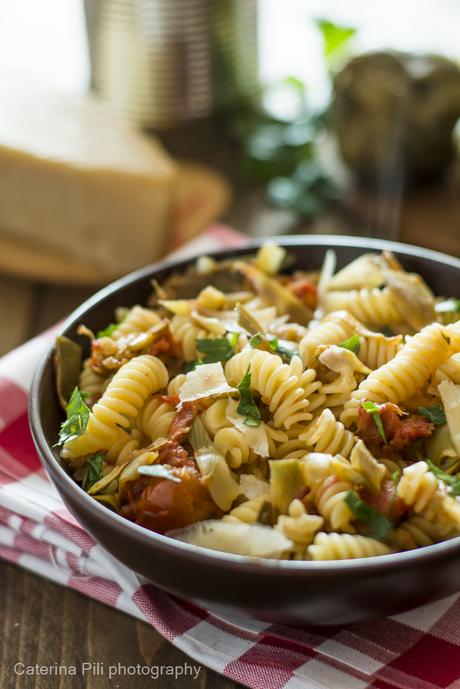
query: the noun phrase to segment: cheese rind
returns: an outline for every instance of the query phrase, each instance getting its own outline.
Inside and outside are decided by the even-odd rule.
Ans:
[[[126,122],[107,112],[105,108],[91,98],[62,97],[37,89],[13,88],[10,82],[8,87],[0,87],[1,106],[0,111],[0,232],[4,234],[74,258],[114,275],[123,273],[157,259],[165,250],[170,239],[168,230],[174,211],[176,166],[164,150],[152,139],[136,131]]]

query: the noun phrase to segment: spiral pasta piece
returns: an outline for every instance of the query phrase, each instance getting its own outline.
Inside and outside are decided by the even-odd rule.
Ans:
[[[324,409],[322,413],[308,426],[306,431],[300,436],[300,440],[304,442],[307,447],[315,452],[330,454],[334,455],[339,454],[347,458],[349,457],[356,441],[355,436],[349,431],[345,427],[341,422],[337,420],[330,409]]]
[[[99,375],[92,370],[91,363],[91,359],[87,358],[83,363],[83,367],[79,377],[78,386],[79,390],[88,394],[92,398],[100,397],[109,383],[109,379]]]
[[[351,523],[353,518],[353,514],[345,501],[345,499],[349,491],[353,490],[352,484],[347,481],[338,480],[335,476],[329,476],[317,486],[314,492],[314,497],[315,505],[320,515],[324,517],[332,530],[339,530],[354,533],[355,529]]]
[[[295,425],[290,428],[285,437],[276,445],[274,453],[272,456],[278,459],[287,458],[302,458],[307,453],[308,448],[302,436],[305,430],[305,425]]]
[[[143,438],[143,435],[139,429],[132,429],[132,431],[128,433],[121,430],[117,438],[108,451],[105,459],[110,463],[123,464],[127,462],[132,457],[133,453],[139,449]]]
[[[174,315],[171,321],[171,330],[176,340],[181,343],[183,355],[186,361],[195,361],[197,358],[196,339],[202,339],[212,337],[208,331],[194,323],[189,316]]]
[[[64,455],[70,457],[79,456],[103,449],[109,449],[117,439],[121,428],[128,428],[131,420],[135,418],[148,397],[155,392],[165,387],[168,380],[168,375],[166,367],[158,358],[148,355],[142,355],[129,361],[114,375],[103,396],[94,406],[91,412],[85,432],[80,436],[69,441],[64,446]]]
[[[252,524],[257,522],[259,517],[262,506],[267,499],[263,497],[259,497],[249,500],[248,500],[233,508],[228,514],[223,517],[224,521]]]
[[[437,368],[433,376],[431,389],[436,392],[437,387],[444,379],[458,385],[460,384],[460,353],[456,353],[450,357]]]
[[[176,410],[174,406],[157,398],[153,397],[140,412],[138,418],[138,424],[148,438],[153,441],[161,437],[165,438],[167,437],[172,423],[176,415]]]
[[[151,327],[159,323],[161,318],[153,311],[138,305],[131,308],[126,316],[123,320],[111,334],[111,339],[118,340],[123,337],[136,333],[146,332]]]
[[[214,437],[214,445],[221,453],[225,458],[230,468],[235,469],[252,460],[254,455],[250,448],[247,440],[244,434],[236,427],[229,427],[218,430]]]
[[[307,548],[307,553],[311,560],[338,560],[364,558],[388,554],[392,551],[388,546],[374,539],[358,535],[331,533],[326,533],[320,532],[316,536],[312,545]]]
[[[345,311],[341,310],[328,315],[316,326],[309,330],[299,343],[299,353],[306,367],[311,365],[316,350],[319,345],[330,344],[334,344],[339,345],[356,333],[357,325],[359,325],[351,315]]]
[[[273,424],[277,429],[281,426],[288,428],[297,423],[309,420],[311,416],[307,410],[309,402],[299,376],[293,374],[291,368],[288,364],[283,364],[279,356],[263,351],[254,349],[241,352],[232,357],[226,364],[225,373],[230,384],[237,385],[242,379],[249,367],[251,374],[251,387],[261,394],[262,402],[268,406],[270,411],[273,415]]]
[[[428,464],[424,461],[420,461],[403,469],[402,476],[397,487],[397,495],[404,501],[407,506],[412,507],[416,513],[420,513],[426,510],[438,490],[438,480],[435,476],[429,469]]]
[[[406,320],[404,312],[398,307],[398,303],[395,299],[391,291],[387,288],[382,289],[376,288],[364,288],[359,290],[335,291],[326,293],[324,304],[327,312],[332,312],[343,309],[347,311],[362,323],[371,327],[388,326],[396,325]]]
[[[213,439],[219,430],[230,427],[231,425],[226,416],[227,404],[227,399],[221,399],[212,403],[203,413],[201,417],[206,429]]]
[[[167,391],[168,395],[175,395],[179,394],[179,391],[186,379],[186,374],[181,373],[172,378],[168,384]]]
[[[395,357],[377,370],[371,372],[367,378],[362,381],[356,390],[352,392],[351,398],[345,405],[340,418],[345,425],[349,425],[358,417],[358,408],[363,400],[371,400],[378,403],[390,402],[399,403],[411,397],[418,391],[434,372],[448,357],[451,353],[450,340],[445,335],[443,326],[436,323],[425,327],[405,344]]]
[[[393,359],[401,348],[403,339],[402,335],[398,335],[391,337],[386,337],[381,333],[368,333],[359,337],[360,345],[358,356],[365,366],[373,370],[381,367]]]
[[[304,504],[298,499],[294,499],[289,506],[287,515],[279,515],[275,528],[283,533],[298,546],[306,546],[312,543],[315,533],[324,525],[324,519],[317,515],[311,515],[307,513]]]
[[[420,515],[412,515],[409,519],[401,523],[395,530],[391,536],[390,541],[394,547],[403,550],[409,550],[433,544],[439,540],[440,536],[436,527],[427,519]]]

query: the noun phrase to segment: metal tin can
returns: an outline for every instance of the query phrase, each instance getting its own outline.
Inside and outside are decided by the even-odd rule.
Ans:
[[[186,123],[233,106],[258,92],[257,0],[85,0],[86,19],[91,66],[91,83],[94,90],[117,110],[143,126],[166,128]]]

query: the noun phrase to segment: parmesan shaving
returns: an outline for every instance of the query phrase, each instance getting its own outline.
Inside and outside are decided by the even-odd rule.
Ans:
[[[221,362],[199,365],[193,370],[186,374],[186,380],[178,390],[179,398],[181,403],[186,402],[229,394],[236,392],[235,388],[229,386],[225,378],[224,372]]]

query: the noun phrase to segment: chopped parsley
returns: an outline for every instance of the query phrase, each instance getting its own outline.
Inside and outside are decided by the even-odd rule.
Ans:
[[[84,394],[79,391],[78,387],[75,387],[66,408],[67,419],[61,425],[59,433],[59,440],[58,444],[61,445],[68,441],[78,437],[85,432],[88,422],[90,414],[90,410],[84,401]]]
[[[449,474],[445,472],[435,465],[431,460],[427,459],[427,463],[431,472],[439,479],[443,481],[444,483],[450,487],[454,495],[460,495],[460,479],[458,476]]]
[[[363,409],[369,414],[370,414],[373,420],[376,427],[378,433],[383,442],[387,445],[387,440],[384,428],[379,409],[375,403],[371,401],[366,401],[362,402]]]
[[[290,361],[293,355],[293,352],[279,344],[279,340],[276,336],[268,334],[263,334],[259,332],[252,336],[249,342],[250,346],[254,349],[260,347],[264,349],[280,355],[284,360]]]
[[[211,363],[224,362],[228,360],[235,354],[235,350],[238,339],[238,333],[234,332],[230,338],[225,337],[215,338],[196,339],[196,350],[205,356],[196,364],[203,363],[207,364]]]
[[[87,491],[98,481],[103,477],[102,468],[103,463],[105,458],[105,453],[101,452],[90,456],[87,461],[87,467],[85,476],[83,482],[82,486],[85,491]]]
[[[254,349],[261,345],[265,340],[264,336],[260,333],[256,333],[251,337],[249,342],[250,346]]]
[[[273,352],[277,351],[279,345],[278,338],[275,336],[258,332],[252,336],[249,342],[250,345],[253,349],[263,345],[269,350]]]
[[[400,476],[401,478],[401,473],[402,473],[400,469],[397,469],[391,473],[391,478],[392,482],[396,485],[398,483]]]
[[[384,540],[393,527],[392,521],[376,510],[370,505],[363,500],[353,491],[349,491],[345,498],[346,504],[359,521],[363,523],[369,530],[370,537],[380,540]]]
[[[340,344],[339,346],[352,352],[356,355],[358,355],[360,350],[360,339],[359,335],[355,334]]]
[[[241,381],[237,387],[240,395],[240,400],[236,411],[241,415],[245,417],[244,423],[249,426],[255,427],[260,425],[261,419],[259,408],[254,400],[250,386],[251,386],[251,377],[250,368],[249,365],[247,370]]]
[[[97,339],[105,337],[110,337],[113,333],[118,327],[118,324],[112,323],[111,323],[104,329],[97,332],[96,337]]]
[[[446,422],[446,418],[443,407],[439,405],[428,407],[419,407],[418,409],[419,413],[425,417],[435,425],[444,425]]]

